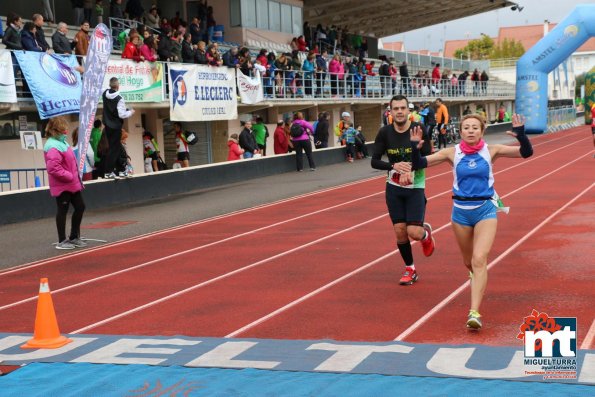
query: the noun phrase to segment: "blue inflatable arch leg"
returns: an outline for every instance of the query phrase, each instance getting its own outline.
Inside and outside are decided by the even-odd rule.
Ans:
[[[548,74],[564,61],[578,48],[591,37],[595,35],[595,4],[578,5],[572,12],[549,33],[523,55],[517,62],[516,107],[516,113],[526,116],[525,129],[527,133],[542,133],[547,130],[548,82]]]

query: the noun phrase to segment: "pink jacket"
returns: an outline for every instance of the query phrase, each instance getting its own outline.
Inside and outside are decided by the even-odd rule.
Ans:
[[[153,62],[157,60],[156,56],[150,48],[145,44],[143,44],[140,48],[140,53],[144,58],[146,60],[150,62]]]
[[[83,186],[79,178],[78,169],[76,158],[72,149],[68,144],[60,145],[60,141],[51,137],[46,144],[44,151],[44,156],[48,175],[50,191],[51,196],[57,197],[63,192],[67,191],[74,193],[82,190]]]
[[[308,140],[309,138],[309,134],[313,134],[314,130],[312,124],[306,121],[301,119],[298,119],[293,121],[294,124],[299,124],[305,132],[299,137],[297,138],[291,138],[292,141],[297,141]]]

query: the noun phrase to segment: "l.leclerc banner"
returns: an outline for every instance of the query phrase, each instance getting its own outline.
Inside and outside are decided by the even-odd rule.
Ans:
[[[16,87],[13,68],[11,55],[10,51],[0,50],[0,103],[17,103]]]
[[[236,83],[233,69],[225,67],[215,67],[202,65],[170,64],[169,69],[170,93],[170,116],[172,121],[201,121],[228,120],[237,118],[237,106]]]
[[[79,66],[74,55],[64,55],[48,54],[44,52],[16,51],[14,52],[33,97],[41,119],[46,119],[56,116],[74,113],[78,113],[80,109],[81,89],[81,80],[80,73],[75,69]]]
[[[110,78],[114,77],[118,78],[120,86],[120,94],[126,102],[160,102],[164,101],[163,72],[163,64],[156,62],[152,63],[147,61],[141,62],[135,62],[131,60],[109,60],[103,84],[102,91],[109,88],[109,82]]]
[[[106,25],[101,23],[97,25],[92,34],[85,63],[85,68],[83,76],[83,85],[80,100],[79,131],[78,154],[79,152],[79,175],[82,180],[82,175],[88,146],[99,99],[102,93],[101,89],[104,76],[108,61],[112,48],[112,37],[110,31]]]
[[[263,101],[263,94],[262,83],[260,73],[256,72],[256,77],[250,77],[243,74],[240,69],[237,69],[237,81],[238,89],[240,94],[241,102],[244,104],[254,104]]]

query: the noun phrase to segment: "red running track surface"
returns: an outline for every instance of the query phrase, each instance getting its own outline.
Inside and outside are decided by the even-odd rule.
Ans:
[[[3,300],[0,304],[0,332],[32,332],[39,277],[49,277],[61,330],[68,333],[159,335],[226,336],[265,338],[358,340],[381,341],[394,339],[422,343],[517,345],[516,336],[521,321],[534,308],[557,317],[578,317],[579,347],[593,348],[593,265],[595,232],[589,221],[595,211],[590,140],[586,126],[559,133],[534,138],[535,155],[528,160],[500,159],[495,166],[496,188],[512,211],[509,215],[499,215],[499,231],[490,256],[490,277],[483,305],[484,329],[480,332],[468,332],[464,325],[469,302],[467,275],[450,228],[452,174],[448,164],[429,169],[426,193],[428,198],[427,219],[434,227],[438,248],[433,256],[425,259],[416,243],[412,248],[421,280],[411,288],[397,285],[403,269],[384,202],[384,178],[379,177],[231,214],[29,265],[0,273]]]

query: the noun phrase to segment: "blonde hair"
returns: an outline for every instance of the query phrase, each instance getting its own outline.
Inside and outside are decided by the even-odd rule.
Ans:
[[[485,132],[486,124],[486,120],[482,115],[478,114],[469,114],[462,117],[459,127],[461,130],[463,122],[469,119],[475,119],[479,121],[480,123],[482,132]]]
[[[46,137],[55,137],[63,134],[67,134],[69,127],[69,123],[67,119],[63,116],[58,116],[50,119],[45,129]]]

